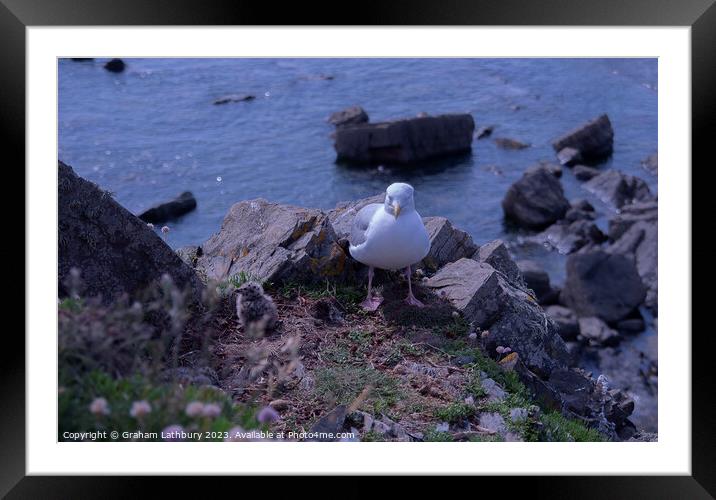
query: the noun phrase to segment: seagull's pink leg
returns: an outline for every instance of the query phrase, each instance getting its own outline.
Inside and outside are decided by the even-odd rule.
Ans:
[[[411,266],[406,267],[406,273],[408,281],[409,292],[408,296],[405,300],[406,304],[419,307],[423,307],[425,305],[415,297],[412,292],[411,277]]]
[[[379,307],[382,302],[382,298],[378,297],[372,297],[372,281],[374,273],[374,268],[371,266],[369,266],[368,275],[368,293],[366,299],[361,303],[362,309],[369,311],[375,311]]]

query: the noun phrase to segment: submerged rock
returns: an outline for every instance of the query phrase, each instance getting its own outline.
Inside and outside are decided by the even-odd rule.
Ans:
[[[148,223],[161,223],[176,219],[196,209],[197,203],[192,193],[187,191],[182,193],[174,200],[160,204],[141,213],[138,217],[142,220]]]
[[[530,147],[530,144],[521,142],[513,139],[507,138],[496,138],[492,141],[499,147],[503,149],[514,150],[526,149],[526,148]]]
[[[59,161],[58,190],[59,259],[58,266],[59,296],[66,296],[69,291],[65,289],[64,283],[72,268],[79,269],[86,288],[85,292],[87,296],[101,295],[106,303],[121,294],[126,293],[131,296],[141,291],[164,274],[168,274],[180,289],[188,288],[195,293],[199,292],[202,286],[194,271],[152,230],[143,222],[120,205],[106,192],[76,174],[71,167]]]
[[[221,105],[229,103],[238,102],[243,102],[255,100],[256,96],[249,94],[231,94],[215,99],[213,102],[214,105]]]
[[[600,174],[600,170],[596,168],[584,165],[577,165],[573,167],[573,172],[576,178],[581,181],[587,181],[595,177]]]
[[[556,326],[530,297],[528,293],[515,284],[509,282],[505,275],[495,270],[492,266],[471,259],[463,258],[442,268],[425,283],[437,293],[446,297],[466,318],[484,331],[489,329],[489,334],[487,338],[488,350],[493,350],[497,345],[508,346],[515,351],[531,370],[546,375],[555,367],[567,363],[568,355],[562,339],[558,335]]]
[[[565,285],[561,296],[565,303],[581,317],[596,316],[609,323],[624,319],[642,303],[646,295],[646,291],[633,261],[622,254],[611,254],[601,250],[572,254],[567,259]]]
[[[220,280],[243,272],[255,279],[276,283],[291,281],[302,282],[316,282],[327,278],[340,279],[345,276],[347,256],[339,245],[337,237],[326,215],[319,210],[271,203],[262,198],[235,203],[225,217],[220,230],[202,245],[203,255],[197,259],[197,270],[208,278]]]
[[[613,140],[614,134],[611,123],[607,115],[605,114],[569,132],[555,140],[552,145],[555,151],[559,154],[564,154],[565,148],[569,148],[578,152],[578,157],[587,162],[591,163],[600,161],[611,155],[613,148]],[[572,160],[576,160],[577,156],[573,156]]]
[[[524,228],[541,229],[555,222],[563,217],[570,206],[568,201],[565,197],[560,181],[552,175],[544,168],[529,169],[518,181],[511,185],[502,201],[502,207],[506,217]]]
[[[354,106],[343,110],[332,113],[328,119],[328,122],[338,127],[361,124],[369,122],[369,116],[361,106]]]
[[[436,116],[418,117],[372,124],[367,123],[337,128],[335,136],[335,148],[337,155],[337,160],[358,163],[389,163],[408,164],[446,155],[465,153],[471,150],[474,121],[470,114],[447,114]]]
[[[608,170],[592,178],[584,184],[585,188],[597,196],[604,202],[612,205],[616,208],[621,208],[626,205],[635,202],[653,200],[654,198],[646,182],[639,178],[627,175],[617,170]]]

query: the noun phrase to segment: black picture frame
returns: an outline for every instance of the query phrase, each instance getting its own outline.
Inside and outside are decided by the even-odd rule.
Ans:
[[[715,0],[504,0],[500,1],[476,0],[413,0],[409,2],[363,2],[348,10],[348,4],[334,3],[329,6],[309,6],[302,2],[276,4],[239,1],[154,0],[0,0],[0,49],[1,53],[0,98],[4,158],[7,166],[23,165],[22,169],[14,168],[24,186],[25,144],[25,29],[30,26],[135,25],[279,25],[294,24],[317,25],[415,25],[678,26],[691,26],[692,114],[692,162],[707,161],[716,129],[716,9]],[[513,494],[520,489],[549,498],[711,498],[716,494],[716,422],[710,342],[711,328],[694,330],[692,338],[692,476],[596,477],[532,477],[528,486],[523,481],[489,478],[480,479],[480,492],[495,491],[486,482],[495,482],[498,488]],[[101,497],[116,498],[148,492],[140,481],[117,477],[48,477],[26,476],[25,469],[25,368],[25,342],[15,331],[6,331],[1,383],[0,438],[0,493],[10,498]],[[184,481],[174,477],[166,486],[165,494],[185,486]],[[692,246],[692,258],[705,254],[705,248]],[[700,303],[710,299],[692,294],[696,312]],[[292,486],[300,490],[302,482],[293,478]],[[695,170],[689,164],[671,167]],[[212,481],[212,486],[221,486],[225,481]],[[691,205],[694,216],[700,212],[695,205]],[[688,332],[671,332],[686,336]]]

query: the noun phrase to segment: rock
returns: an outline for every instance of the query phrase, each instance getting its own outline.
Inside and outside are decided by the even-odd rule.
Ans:
[[[448,114],[436,116],[419,117],[372,124],[367,123],[337,128],[334,147],[337,153],[337,161],[360,163],[389,163],[408,164],[442,156],[465,153],[471,150],[474,121],[470,114]]]
[[[580,334],[594,344],[606,346],[613,346],[618,344],[621,339],[619,333],[616,331],[611,329],[604,321],[597,317],[583,317],[579,319],[579,324]]]
[[[124,71],[126,66],[123,60],[115,58],[105,63],[104,68],[108,71],[116,73],[120,73]]]
[[[569,132],[555,140],[552,145],[556,152],[561,152],[566,148],[572,148],[578,151],[582,159],[587,162],[591,163],[600,161],[609,156],[613,150],[613,140],[614,134],[611,123],[607,115],[605,114]]]
[[[328,119],[328,122],[338,127],[362,124],[369,122],[369,117],[362,107],[358,106],[353,106],[346,109],[332,113]]]
[[[495,138],[494,143],[499,147],[503,149],[516,150],[524,149],[530,147],[530,144],[521,142],[513,139],[507,138]]]
[[[357,213],[364,207],[373,203],[383,203],[385,198],[385,192],[374,196],[356,201],[342,202],[337,204],[336,207],[328,212],[328,217],[338,238],[345,239],[349,236],[354,219]]]
[[[533,172],[539,169],[543,169],[552,175],[557,178],[562,178],[563,170],[561,166],[550,162],[541,162],[534,165],[525,170],[525,172]]]
[[[506,396],[505,392],[493,379],[489,378],[484,378],[481,382],[481,386],[485,391],[490,402],[499,401],[503,400]]]
[[[622,320],[616,323],[616,329],[621,333],[631,334],[635,334],[644,331],[645,327],[645,321],[641,318],[631,318],[629,319]]]
[[[345,277],[347,256],[339,245],[337,237],[326,214],[318,210],[271,203],[261,198],[235,203],[225,217],[220,230],[202,245],[203,255],[197,259],[196,269],[210,279],[222,280],[243,271],[255,279],[276,284],[289,281],[300,282],[314,282]]]
[[[558,160],[561,165],[571,166],[577,163],[583,159],[578,149],[567,147],[562,149],[557,152],[557,156]]]
[[[231,94],[215,99],[213,102],[214,105],[221,105],[229,103],[238,102],[243,102],[252,101],[256,99],[256,95],[246,94]]]
[[[643,222],[656,225],[658,220],[658,204],[656,200],[650,200],[642,202],[637,202],[624,206],[616,216],[609,221],[609,228],[608,232],[610,240],[615,241],[619,239],[636,223]]]
[[[658,153],[654,153],[645,159],[641,162],[643,167],[651,174],[658,177]]]
[[[641,304],[645,297],[646,291],[633,261],[624,255],[607,253],[601,250],[574,254],[567,257],[566,270],[566,282],[561,296],[566,304],[581,317],[596,316],[609,323],[615,322],[625,318]]]
[[[577,251],[590,244],[598,244],[606,241],[607,237],[602,232],[596,224],[589,219],[579,218],[583,213],[576,212],[571,209],[565,214],[565,218],[550,226],[542,232],[532,237],[526,239],[538,242],[548,248],[553,249],[562,254],[570,254]],[[577,217],[573,216],[577,213]]]
[[[596,176],[600,174],[600,170],[589,166],[583,165],[577,165],[573,167],[573,172],[575,176],[578,180],[585,181],[589,180]]]
[[[495,412],[490,412],[488,413],[484,413],[480,415],[479,423],[480,427],[490,430],[500,435],[504,434],[507,430],[505,422],[503,418],[499,413]]]
[[[558,305],[553,305],[545,308],[545,311],[556,324],[560,335],[565,341],[575,340],[580,333],[579,322],[575,313],[566,307]]]
[[[77,175],[72,168],[60,161],[58,179],[58,248],[59,254],[58,271],[59,293],[62,298],[70,292],[64,286],[72,268],[77,268],[86,287],[85,294],[89,296],[101,295],[106,304],[124,292],[133,296],[167,273],[180,289],[189,289],[193,297],[197,297],[203,287],[195,272],[152,230],[143,222],[119,204],[106,192]]]
[[[595,210],[591,203],[589,201],[582,199],[571,200],[571,208],[583,212],[594,212]]]
[[[498,345],[511,347],[531,370],[540,374],[547,374],[553,369],[566,363],[568,356],[565,346],[557,331],[557,327],[531,298],[529,294],[517,285],[509,282],[506,277],[491,266],[471,259],[463,258],[442,268],[424,283],[438,294],[443,295],[475,326],[490,332],[485,340],[488,351],[493,352]]]
[[[177,255],[188,265],[193,268],[195,267],[197,259],[202,255],[202,250],[201,246],[189,245],[188,246],[182,247],[176,250]]]
[[[584,184],[585,188],[597,196],[604,202],[612,205],[616,208],[621,208],[625,205],[635,202],[653,200],[654,198],[646,182],[641,179],[623,173],[617,170],[608,170],[594,177]]]
[[[471,236],[466,232],[454,227],[449,220],[443,217],[427,217],[423,219],[429,236],[431,245],[429,253],[422,261],[422,265],[428,269],[435,271],[446,264],[460,259],[464,257],[472,257],[479,248],[473,241]]]
[[[524,408],[512,408],[510,411],[510,418],[513,423],[520,423],[526,421],[528,417],[528,410]]]
[[[71,61],[78,62],[85,62],[94,61],[94,58],[71,58]]]
[[[518,267],[511,257],[507,248],[503,241],[498,239],[490,242],[480,247],[478,251],[473,257],[477,261],[488,264],[493,268],[506,276],[509,281],[522,284],[522,276]]]
[[[594,382],[580,373],[570,369],[565,368],[553,370],[549,378],[549,383],[553,388],[559,392],[565,409],[579,415],[589,414],[588,405],[594,389]]]
[[[641,220],[637,222],[632,222],[630,226],[628,221],[623,219],[610,225],[610,233],[619,238],[606,248],[606,252],[617,255],[624,255],[633,261],[643,284],[647,289],[645,303],[656,315],[658,306],[658,225],[656,220]]]
[[[540,265],[533,261],[529,260],[523,260],[516,262],[523,279],[526,286],[534,291],[538,301],[542,303],[545,298],[551,298],[553,295],[553,290],[551,286],[549,276]]]
[[[187,191],[182,193],[174,200],[160,204],[141,213],[138,217],[142,220],[148,223],[163,223],[177,218],[196,209],[197,203],[192,193]]]
[[[482,139],[490,136],[494,130],[494,126],[485,126],[478,128],[474,135],[475,139]]]
[[[346,418],[347,407],[344,405],[339,405],[330,412],[321,417],[310,429],[309,433],[317,435],[311,439],[311,441],[328,442],[337,440],[337,434],[342,431]]]
[[[561,219],[569,208],[569,203],[565,197],[560,181],[543,168],[527,171],[518,181],[511,185],[502,201],[502,207],[506,217],[521,226],[534,229],[541,229]]]

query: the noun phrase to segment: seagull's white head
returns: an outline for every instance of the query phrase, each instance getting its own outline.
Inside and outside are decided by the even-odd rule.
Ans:
[[[385,211],[397,218],[402,213],[407,213],[414,210],[415,208],[413,196],[414,190],[412,186],[406,183],[393,183],[387,188],[384,206]]]

